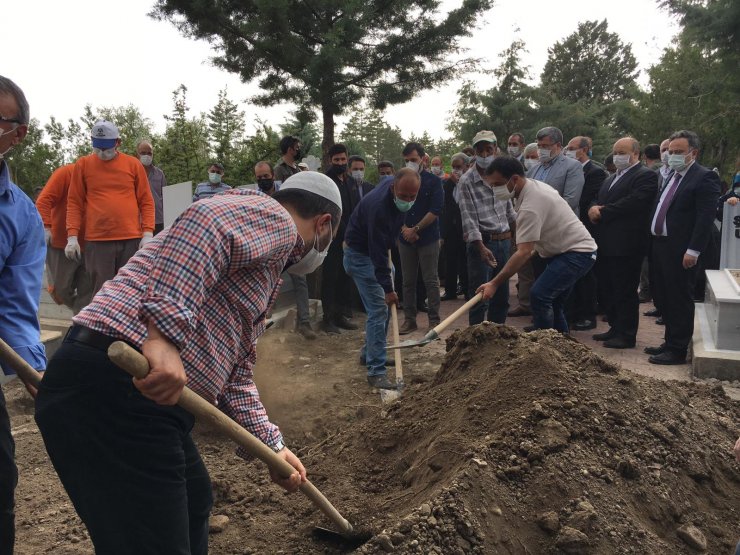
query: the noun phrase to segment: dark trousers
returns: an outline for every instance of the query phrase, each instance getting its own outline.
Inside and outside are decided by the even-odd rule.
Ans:
[[[639,321],[639,300],[638,289],[643,259],[642,255],[632,256],[616,256],[600,255],[597,260],[596,267],[598,287],[600,292],[599,297],[603,308],[610,324],[610,328],[623,337],[633,341],[636,337]]]
[[[468,296],[468,287],[467,252],[466,245],[461,236],[444,239],[443,251],[445,256],[445,295],[456,295],[458,287],[458,277],[460,286],[465,293],[466,299]]]
[[[685,354],[693,335],[694,321],[694,303],[693,294],[698,270],[697,265],[689,269],[683,269],[682,262],[685,250],[671,248],[667,239],[653,238],[651,253],[650,267],[652,280],[651,285],[652,292],[656,305],[661,312],[665,326],[664,338],[666,347],[679,354]]]
[[[571,293],[566,302],[566,312],[569,322],[576,322],[586,320],[596,321],[597,278],[594,268],[593,268],[576,282]]]
[[[14,543],[14,492],[18,479],[18,474],[14,459],[15,444],[11,434],[10,421],[2,389],[0,389],[0,555],[12,555]]]
[[[118,272],[138,250],[141,239],[131,239],[127,240],[97,241],[86,241],[84,255],[85,266],[92,280],[93,297],[100,290],[105,282],[115,277]]]
[[[484,245],[492,252],[497,262],[497,267],[493,268],[481,258],[478,248],[473,243],[467,245],[468,277],[468,290],[471,297],[475,295],[478,287],[494,278],[508,261],[510,253],[510,239],[484,241]],[[489,301],[483,301],[471,309],[469,313],[469,325],[479,324],[485,320],[501,324],[505,323],[509,305],[509,283],[507,279],[497,290]]]
[[[133,385],[131,377],[108,360],[104,351],[65,340],[50,362],[41,383],[36,401],[36,419],[51,460],[77,512],[87,527],[97,553],[128,555],[151,554],[201,555],[208,552],[208,516],[213,503],[209,476],[190,435],[194,418],[178,406],[161,406],[143,397]]]
[[[341,240],[335,239],[331,245],[322,266],[321,296],[323,315],[323,319],[327,321],[334,321],[342,316],[352,317],[351,300],[353,295],[352,280],[346,273],[343,266],[343,252]]]

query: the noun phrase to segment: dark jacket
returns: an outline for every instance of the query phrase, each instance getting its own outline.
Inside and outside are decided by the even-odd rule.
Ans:
[[[657,173],[643,166],[639,163],[626,172],[614,184],[617,175],[610,176],[603,183],[594,204],[602,206],[601,219],[595,226],[595,236],[600,256],[628,256],[643,255],[647,253],[650,208],[657,193]]]
[[[597,198],[602,184],[608,176],[606,170],[596,165],[593,161],[589,160],[583,167],[585,181],[579,203],[581,221],[593,237],[594,235],[594,226],[590,221],[588,217],[588,210],[594,203]]]
[[[715,217],[720,188],[719,176],[714,172],[694,162],[682,178],[666,214],[666,225],[668,241],[664,244],[678,255],[689,249],[702,253],[706,249]],[[651,208],[649,220],[651,224],[656,213],[660,195],[656,195]],[[670,187],[674,174],[664,187],[664,192]]]
[[[404,225],[411,228],[416,225],[430,212],[438,216],[442,214],[444,199],[444,194],[440,178],[425,170],[420,173],[421,185],[416,199],[411,209],[405,214]],[[423,246],[439,240],[440,234],[439,217],[434,222],[419,233],[419,239],[413,244],[417,246]],[[410,244],[401,236],[400,241],[406,244]]]
[[[344,181],[340,181],[336,176],[327,174],[335,183],[339,190],[342,202],[342,213],[340,223],[334,242],[339,244],[340,248],[344,238],[349,219],[356,206],[359,204],[360,196],[357,191],[358,185],[356,180],[350,176],[344,175]]]
[[[458,184],[447,178],[443,183],[444,199],[443,212],[440,220],[441,234],[441,238],[447,241],[458,239],[462,241],[463,235],[462,220],[459,206],[454,197],[454,190]]]

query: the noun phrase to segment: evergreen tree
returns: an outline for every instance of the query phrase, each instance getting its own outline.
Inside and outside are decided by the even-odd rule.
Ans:
[[[245,127],[244,112],[240,111],[237,104],[231,101],[227,95],[227,89],[218,92],[218,102],[208,114],[208,120],[209,142],[215,158],[227,167],[233,168],[236,154],[243,140]]]

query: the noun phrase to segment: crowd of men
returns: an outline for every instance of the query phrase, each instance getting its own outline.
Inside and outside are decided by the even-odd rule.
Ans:
[[[163,215],[164,172],[155,165],[152,143],[141,140],[134,156],[120,152],[120,132],[113,123],[100,119],[90,130],[91,153],[55,171],[34,204],[11,180],[3,155],[26,137],[30,111],[22,90],[0,75],[0,336],[44,377],[36,395],[36,419],[53,465],[100,553],[207,552],[208,515],[212,504],[210,479],[190,435],[192,416],[174,406],[186,383],[266,443],[296,469],[291,478],[270,477],[291,492],[307,477],[304,469],[264,410],[252,377],[257,345],[283,281],[292,279],[297,311],[296,331],[307,340],[318,339],[309,316],[309,280],[320,268],[321,331],[332,335],[359,328],[352,315],[359,307],[367,313],[360,363],[365,366],[370,387],[395,388],[386,375],[386,342],[390,304],[403,307],[402,335],[419,329],[418,312],[426,312],[428,330],[440,323],[440,302],[482,295],[467,317],[471,325],[487,320],[501,324],[510,316],[532,316],[530,329],[591,330],[602,313],[610,329],[593,337],[611,349],[635,348],[641,300],[652,300],[666,330],[664,343],[645,349],[652,364],[683,364],[692,334],[696,283],[703,269],[712,268],[713,224],[724,203],[738,204],[737,180],[722,197],[718,175],[697,162],[700,146],[698,135],[684,129],[645,149],[631,136],[615,141],[605,168],[592,159],[592,139],[579,135],[566,142],[558,127],[543,127],[529,145],[521,133],[511,134],[503,148],[493,130],[480,130],[467,148],[449,157],[429,156],[423,145],[410,141],[401,152],[404,168],[378,160],[379,184],[365,181],[367,160],[338,143],[328,148],[325,174],[307,170],[299,137],[287,136],[280,141],[281,160],[255,164],[256,191],[227,186],[225,166],[216,161],[207,168],[208,180],[195,186],[192,205],[166,230]],[[13,551],[13,494],[17,479],[8,414],[0,392],[0,555]],[[38,334],[38,300],[45,263],[52,298],[74,310],[73,324],[58,351],[48,363]],[[105,350],[116,340],[125,341],[145,355],[152,369],[146,378],[133,380],[108,360]],[[509,279],[517,275],[517,306],[510,308]]]

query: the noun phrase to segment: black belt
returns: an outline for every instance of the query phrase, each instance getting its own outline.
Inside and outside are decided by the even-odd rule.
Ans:
[[[506,231],[508,232],[499,233],[481,232],[481,237],[483,242],[495,241],[511,239],[512,235],[510,231]]]
[[[109,346],[113,343],[121,340],[110,336],[81,325],[75,324],[68,329],[64,339],[65,342],[73,342],[82,344],[102,351],[107,352]],[[140,350],[127,342],[131,346],[137,350]]]

